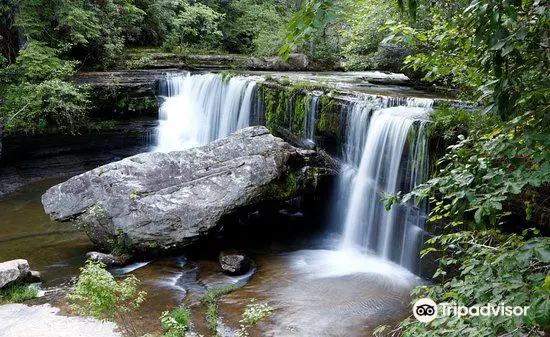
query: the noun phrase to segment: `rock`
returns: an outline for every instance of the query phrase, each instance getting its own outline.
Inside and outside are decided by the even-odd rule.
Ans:
[[[107,119],[133,118],[145,116],[156,117],[158,110],[158,100],[157,96],[158,92],[159,81],[165,78],[167,73],[180,71],[177,69],[164,69],[161,71],[153,69],[145,70],[128,70],[104,72],[86,72],[78,73],[72,80],[79,84],[84,84],[90,87],[89,93],[90,98],[94,103],[90,113],[92,116]]]
[[[24,278],[29,274],[30,270],[27,260],[19,259],[0,263],[0,289],[7,285],[14,282],[19,281]]]
[[[0,163],[0,196],[4,196],[33,181],[54,177],[73,176],[87,171],[99,166],[145,151],[149,148],[148,137],[157,125],[157,121],[138,120],[134,121],[121,121],[107,129],[84,133],[77,135],[53,134],[49,133],[45,134],[27,135],[16,134],[10,135],[4,134],[2,156]]]
[[[100,262],[108,266],[121,266],[126,265],[129,259],[128,255],[117,255],[109,254],[98,252],[88,252],[86,255],[87,260],[90,260],[96,262]]]
[[[242,252],[234,251],[227,251],[229,252],[222,251],[219,255],[219,262],[221,267],[223,271],[231,275],[242,275],[246,273],[250,270],[252,264],[252,260]]]
[[[114,246],[142,250],[176,248],[185,246],[220,226],[224,216],[256,206],[265,201],[286,200],[305,193],[311,193],[327,178],[332,178],[336,173],[331,158],[316,151],[299,149],[271,135],[265,127],[257,126],[241,130],[228,137],[197,148],[167,153],[144,153],[102,166],[72,178],[49,189],[41,198],[45,210],[53,220],[60,221],[74,220],[77,226],[83,229],[96,245],[112,250]]]
[[[27,281],[33,283],[37,282],[41,282],[42,281],[42,277],[40,272],[31,270],[27,277]]]
[[[0,332],[0,336],[5,337],[34,337],[38,336],[43,337],[123,337],[118,331],[115,323],[105,321],[101,321],[94,318],[78,316],[68,317],[59,314],[60,309],[47,304],[29,306],[22,304],[8,304],[6,305],[0,305],[0,321],[2,325]]]
[[[8,285],[19,282],[39,282],[41,278],[40,273],[35,271],[31,271],[27,260],[21,259],[17,259],[0,263],[0,289]]]

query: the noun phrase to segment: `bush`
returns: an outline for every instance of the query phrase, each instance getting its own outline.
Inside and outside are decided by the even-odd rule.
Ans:
[[[87,114],[89,105],[86,89],[65,80],[74,74],[74,67],[78,62],[63,60],[59,58],[59,50],[49,47],[43,43],[31,40],[17,58],[16,62],[0,70],[0,96],[5,101],[0,106],[0,119],[3,117],[7,119],[7,123],[4,127],[6,131],[11,132],[39,133],[49,131],[57,131],[67,133],[75,133],[83,126],[87,125],[88,119]]]
[[[85,89],[72,83],[57,79],[51,79],[37,84],[26,82],[8,86],[5,93],[5,103],[0,106],[0,115],[9,118],[9,122],[5,126],[6,131],[12,132],[38,133],[55,130],[66,133],[75,133],[82,127],[87,125],[89,103]]]
[[[74,74],[74,66],[79,62],[73,61],[67,61],[59,58],[60,50],[49,47],[44,43],[32,40],[27,43],[26,48],[20,51],[15,63],[0,71],[4,77],[4,81],[11,78],[11,82],[37,82],[45,80],[60,79],[66,79]]]
[[[185,333],[188,329],[191,321],[191,310],[183,305],[178,308],[170,312],[168,311],[163,312],[161,316],[161,322],[162,328],[166,331],[165,337],[184,337]]]
[[[279,4],[267,1],[237,0],[231,4],[231,8],[223,24],[224,42],[224,47],[232,52],[243,53],[253,53],[257,55],[265,56],[276,55],[278,50],[282,45],[284,37],[284,26],[289,18],[287,8],[283,8]]]
[[[440,137],[446,142],[455,143],[458,139],[459,135],[467,136],[471,134],[474,135],[480,132],[496,128],[502,124],[499,118],[492,114],[485,113],[479,110],[471,111],[453,107],[447,104],[443,104],[438,106],[430,115],[432,122],[429,126],[428,129],[432,137]]]
[[[85,266],[81,268],[81,273],[75,286],[71,293],[67,295],[67,299],[70,303],[70,308],[80,315],[88,315],[103,320],[109,320],[113,321],[121,315],[129,312],[138,308],[145,298],[146,293],[137,289],[139,281],[135,276],[131,275],[122,280],[118,281],[104,268],[105,264],[88,261]]]
[[[386,336],[413,336],[417,337],[448,336],[477,336],[481,337],[538,335],[541,330],[550,328],[550,247],[550,238],[533,238],[527,241],[520,235],[504,235],[498,231],[484,231],[482,232],[463,232],[435,237],[428,242],[433,246],[423,253],[431,253],[436,251],[443,255],[439,268],[435,276],[442,282],[429,287],[421,286],[414,290],[412,303],[421,298],[430,298],[436,302],[454,303],[460,306],[470,306],[491,304],[496,305],[503,303],[510,306],[529,307],[526,316],[503,316],[493,317],[475,316],[469,317],[447,316],[439,316],[430,323],[423,323],[410,316],[391,332],[387,326],[378,327],[375,335]],[[454,276],[446,273],[451,267],[458,267],[459,274]]]
[[[389,1],[379,1],[368,2],[370,3],[351,1],[344,2],[347,15],[343,16],[344,28],[341,32],[342,38],[342,55],[347,61],[343,64],[347,70],[358,70],[373,69],[374,67],[372,56],[377,51],[381,41],[383,40],[386,34],[378,29],[387,21],[397,17],[394,4]]]

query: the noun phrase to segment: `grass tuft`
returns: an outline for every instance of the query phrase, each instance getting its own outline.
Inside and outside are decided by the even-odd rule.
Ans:
[[[22,302],[36,297],[38,293],[38,289],[32,285],[24,284],[17,284],[8,287],[5,289],[0,290],[0,303],[5,302]]]
[[[206,319],[209,328],[212,332],[217,333],[217,329],[218,325],[217,323],[218,311],[218,302],[221,297],[237,289],[236,285],[229,285],[220,288],[210,289],[203,294],[200,299],[201,303],[207,307],[206,315]]]

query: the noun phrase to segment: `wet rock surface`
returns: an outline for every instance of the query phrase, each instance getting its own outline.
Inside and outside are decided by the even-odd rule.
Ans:
[[[197,148],[167,153],[144,153],[102,166],[70,179],[49,189],[42,197],[44,208],[53,220],[61,221],[74,220],[87,234],[96,245],[112,250],[114,243],[125,248],[144,250],[183,247],[193,242],[201,236],[213,232],[221,223],[224,217],[244,208],[253,207],[265,201],[286,200],[304,193],[312,193],[324,180],[333,178],[336,173],[333,161],[327,156],[315,151],[299,149],[271,135],[265,127],[257,126],[241,130],[230,136]]]

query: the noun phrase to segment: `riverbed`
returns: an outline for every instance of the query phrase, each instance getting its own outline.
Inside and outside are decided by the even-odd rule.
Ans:
[[[242,241],[251,243],[245,248],[255,262],[254,272],[244,276],[232,277],[224,275],[219,268],[214,253],[181,252],[151,260],[137,261],[125,267],[110,270],[116,275],[133,274],[142,281],[142,288],[148,292],[147,298],[138,312],[129,315],[131,323],[140,334],[162,332],[159,319],[163,311],[172,309],[184,302],[194,310],[193,330],[208,336],[203,307],[199,301],[200,295],[208,288],[229,284],[238,285],[237,290],[222,298],[220,305],[220,332],[225,336],[235,336],[242,313],[251,300],[266,302],[275,309],[274,314],[252,331],[252,336],[369,336],[379,323],[395,323],[407,315],[410,289],[420,282],[419,278],[400,267],[368,254],[339,251],[337,245],[338,237],[308,231],[307,217],[296,211],[280,210],[276,221],[294,228],[304,227],[293,237],[262,231],[256,239],[253,234]],[[44,279],[42,286],[46,290],[66,286],[73,282],[83,264],[85,253],[93,248],[87,237],[76,230],[68,223],[54,223],[44,214],[40,200],[41,193],[62,179],[49,179],[26,185],[18,191],[0,199],[0,260],[23,258],[28,260],[32,268],[41,272]],[[59,306],[62,301],[57,300],[54,304]]]

